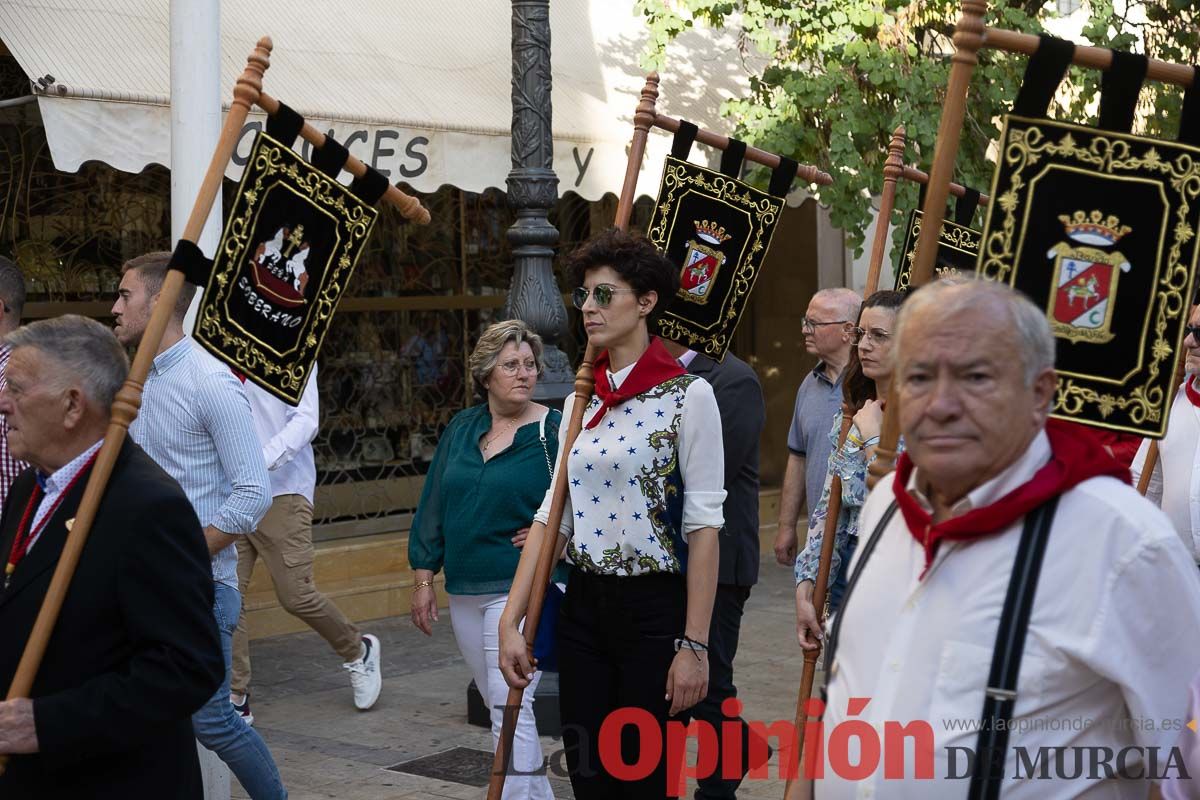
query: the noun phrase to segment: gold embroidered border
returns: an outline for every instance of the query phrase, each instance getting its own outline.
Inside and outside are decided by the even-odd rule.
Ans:
[[[1200,195],[1200,150],[1179,144],[1163,142],[1061,122],[1006,116],[1001,134],[1002,152],[990,192],[997,205],[988,215],[977,272],[983,278],[1015,285],[1019,242],[1013,240],[1026,229],[1024,216],[1018,229],[1018,212],[1028,215],[1033,190],[1026,171],[1051,155],[1057,164],[1121,179],[1156,177],[1167,198],[1168,213],[1174,223],[1169,230],[1169,246],[1165,260],[1159,252],[1159,271],[1152,303],[1153,342],[1148,345],[1145,327],[1140,348],[1143,358],[1149,357],[1143,373],[1121,397],[1102,385],[1106,379],[1074,374],[1060,374],[1051,416],[1066,419],[1085,418],[1097,427],[1158,437],[1165,435],[1167,411],[1174,387],[1168,385],[1173,376],[1172,353],[1180,352],[1197,256],[1195,245],[1190,256],[1183,249],[1195,237],[1193,204]],[[1116,410],[1127,414],[1129,425],[1105,422]],[[1168,147],[1179,152],[1173,159],[1163,159],[1158,149]],[[1073,133],[1084,135],[1091,141],[1084,148]],[[1175,325],[1174,343],[1167,340],[1169,326]],[[998,193],[1002,172],[1007,183],[1004,192]],[[1089,409],[1099,415],[1099,420],[1089,415]]]
[[[379,213],[361,202],[347,188],[310,165],[288,147],[263,133],[258,133],[225,228],[196,323],[193,337],[208,349],[233,355],[248,377],[287,402],[298,402],[339,300]],[[304,324],[297,348],[281,353],[239,326],[234,331],[222,326],[219,306],[227,308],[238,272],[247,259],[262,194],[276,186],[286,187],[337,221],[337,243],[332,252],[332,267],[325,270]]]
[[[784,200],[759,191],[738,180],[699,166],[667,156],[657,206],[648,231],[648,238],[664,253],[674,230],[679,202],[691,189],[750,217],[751,239],[745,244],[734,268],[733,280],[716,322],[706,330],[668,310],[658,320],[659,332],[666,338],[685,344],[690,348],[717,358],[723,356],[735,331],[741,313],[757,279],[762,261],[770,245],[777,218],[782,211]]]
[[[964,253],[973,259],[977,258],[981,236],[981,232],[949,220],[944,220],[939,237],[939,249],[945,247]],[[913,264],[915,257],[917,241],[920,233],[923,214],[922,210],[914,210],[910,215],[909,224],[904,243],[904,249],[900,263],[901,268],[895,284],[895,291],[906,292],[910,285]],[[943,276],[948,270],[935,268],[935,278]]]

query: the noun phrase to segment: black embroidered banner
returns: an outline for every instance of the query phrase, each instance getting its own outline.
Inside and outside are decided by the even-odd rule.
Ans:
[[[957,273],[973,274],[975,270],[981,232],[949,220],[944,220],[940,234],[934,268],[934,279]],[[910,213],[903,246],[896,273],[894,290],[904,292],[909,288],[916,247],[920,232],[923,212],[918,209]]]
[[[668,155],[665,165],[658,200],[648,228],[648,237],[674,263],[681,266],[680,289],[658,321],[659,334],[719,360],[724,357],[740,317],[756,281],[785,201],[734,178]],[[795,175],[795,164],[791,162],[791,175]]]
[[[1005,121],[978,266],[980,276],[1015,286],[1043,307],[1056,337],[1059,381],[1051,416],[1156,438],[1165,434],[1168,408],[1173,396],[1174,354],[1180,353],[1200,244],[1200,148],[1039,118],[1009,115]]]
[[[194,337],[204,348],[291,405],[297,405],[340,298],[378,215],[375,209],[360,200],[347,188],[309,164],[287,146],[259,132],[232,206],[196,320]]]

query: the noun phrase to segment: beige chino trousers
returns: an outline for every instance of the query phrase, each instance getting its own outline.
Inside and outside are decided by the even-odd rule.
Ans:
[[[257,560],[261,559],[270,573],[277,598],[284,610],[301,620],[323,637],[346,663],[358,659],[362,652],[361,632],[332,602],[316,589],[313,576],[312,506],[303,495],[289,494],[275,497],[269,510],[254,533],[239,537],[236,544],[238,553],[238,582],[243,598],[242,609],[233,639],[231,692],[245,695],[251,682],[251,667],[245,614],[246,596]]]

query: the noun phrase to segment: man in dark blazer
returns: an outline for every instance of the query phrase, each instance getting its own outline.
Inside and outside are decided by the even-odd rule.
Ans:
[[[181,488],[134,443],[124,441],[29,698],[0,702],[0,753],[11,758],[0,781],[2,798],[202,798],[203,790],[190,716],[214,693],[223,676],[223,661],[212,611],[213,595],[209,559],[199,522]],[[0,689],[10,685],[76,513],[109,419],[110,406],[128,371],[128,361],[110,329],[90,319],[68,316],[27,325],[6,337],[12,348],[0,409],[10,422],[9,441],[14,454],[33,465],[14,482],[0,522],[0,556],[12,567],[0,592]]]
[[[689,373],[702,377],[712,385],[720,413],[725,460],[725,488],[727,495],[723,508],[725,524],[719,535],[720,555],[718,583],[709,638],[709,692],[692,710],[693,716],[712,724],[721,742],[725,731],[721,724],[733,721],[722,713],[721,703],[737,694],[732,673],[745,602],[759,575],[759,439],[765,424],[765,406],[762,388],[754,369],[730,352],[719,362],[674,343],[663,341]],[[716,768],[711,776],[698,781],[696,799],[734,798],[742,777],[754,764],[749,763],[749,729],[743,719],[736,717],[743,747],[738,779],[723,779],[725,743],[720,744]],[[755,749],[766,755],[768,745],[761,741]]]

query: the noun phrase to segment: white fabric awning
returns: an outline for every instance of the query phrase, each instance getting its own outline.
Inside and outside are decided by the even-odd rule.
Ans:
[[[258,37],[270,34],[275,46],[264,89],[334,136],[365,162],[425,193],[447,183],[470,192],[503,186],[510,167],[511,4],[505,0],[365,0],[345,5],[307,0],[225,0],[221,4],[221,73],[228,95]],[[169,4],[163,0],[6,0],[0,7],[0,38],[30,78],[51,74],[66,94],[41,95],[38,101],[55,167],[73,173],[86,161],[98,160],[135,173],[152,163],[170,166]],[[562,193],[573,191],[590,200],[621,190],[634,111],[645,77],[639,62],[648,35],[630,0],[554,0],[550,3],[552,35],[554,162]],[[748,93],[748,71],[761,67],[761,62],[748,63],[730,33],[691,30],[672,44],[662,78],[659,110],[727,134],[729,125],[718,115],[722,101]],[[637,193],[655,196],[669,136],[653,132]],[[250,145],[248,131],[227,174],[237,178]]]

